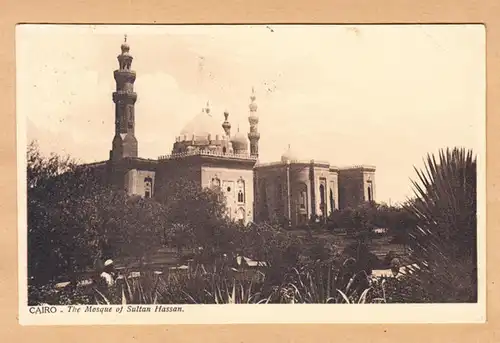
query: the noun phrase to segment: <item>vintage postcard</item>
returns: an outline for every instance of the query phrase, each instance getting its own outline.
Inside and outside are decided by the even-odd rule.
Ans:
[[[486,48],[484,25],[25,25],[17,25],[16,38],[19,246],[19,320],[22,325],[294,323],[480,323],[486,321],[485,252],[486,217],[485,194]]]

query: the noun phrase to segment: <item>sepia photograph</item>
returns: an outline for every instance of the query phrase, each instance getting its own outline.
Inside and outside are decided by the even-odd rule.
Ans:
[[[485,212],[486,49],[484,25],[101,25],[23,24],[16,28],[16,92],[18,167],[19,305],[22,324],[89,324],[228,323],[485,322]]]

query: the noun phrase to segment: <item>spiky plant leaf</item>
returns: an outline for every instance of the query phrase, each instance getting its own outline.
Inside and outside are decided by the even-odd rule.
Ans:
[[[122,306],[124,306],[128,303],[127,302],[124,289],[122,286]]]
[[[350,304],[350,301],[346,294],[340,290],[337,289],[337,290],[341,295],[344,300],[347,304]]]
[[[403,206],[415,219],[417,225],[409,230],[409,245],[418,268],[412,273],[412,277],[418,279],[423,287],[431,296],[431,301],[442,302],[475,302],[477,295],[477,283],[476,268],[477,258],[476,243],[477,239],[476,194],[476,159],[472,151],[459,148],[440,150],[437,157],[433,155],[428,155],[425,161],[425,168],[421,170],[416,169],[418,181],[413,181],[415,197]]]

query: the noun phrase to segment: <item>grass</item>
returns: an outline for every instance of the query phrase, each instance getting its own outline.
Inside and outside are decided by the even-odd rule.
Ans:
[[[85,287],[46,293],[44,298],[39,296],[36,300],[32,295],[31,304],[47,303],[52,304],[207,304],[302,304],[322,303],[326,304],[351,303],[387,303],[385,292],[380,290],[384,283],[373,282],[364,272],[350,273],[330,263],[316,263],[290,269],[279,283],[271,283],[264,272],[261,278],[245,277],[242,270],[224,269],[217,265],[194,267],[182,272],[171,272],[164,274],[144,272],[139,276],[128,276],[119,279],[114,287],[107,287],[95,284]]]

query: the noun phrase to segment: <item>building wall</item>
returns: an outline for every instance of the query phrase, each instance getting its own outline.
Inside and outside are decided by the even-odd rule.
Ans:
[[[255,220],[258,221],[284,220],[283,219],[287,211],[285,207],[286,202],[287,202],[284,195],[286,178],[286,171],[284,166],[279,165],[272,168],[256,168],[254,173],[256,189],[255,196],[256,205],[255,208],[256,215]]]
[[[241,169],[207,166],[201,167],[201,181],[202,187],[210,187],[220,185],[222,193],[225,195],[228,212],[231,219],[242,220],[245,224],[254,220],[254,194],[253,169]],[[238,196],[240,189],[242,192],[242,196]]]
[[[340,208],[353,207],[357,206],[368,200],[376,201],[375,171],[370,170],[366,170],[359,168],[358,169],[344,170],[339,171],[339,194]],[[370,185],[370,192],[368,190]],[[371,196],[368,195],[371,192]]]
[[[339,199],[341,208],[353,207],[358,205],[364,197],[363,190],[363,174],[356,171],[345,170],[341,170],[339,173]]]
[[[275,219],[281,220],[285,218],[289,219],[292,225],[304,224],[314,215],[323,215],[328,216],[332,211],[332,206],[330,200],[330,189],[334,199],[333,208],[338,209],[338,176],[336,171],[331,171],[328,165],[304,163],[292,163],[290,164],[278,164],[273,166],[259,167],[255,169],[256,185],[256,220],[261,221]],[[324,214],[321,208],[321,184],[324,188]],[[281,191],[277,188],[281,187]]]
[[[179,180],[187,182],[192,182],[197,185],[201,186],[201,164],[192,163],[185,163],[171,160],[162,162],[158,167],[155,177],[154,193],[156,198],[161,201],[164,201],[168,199],[170,194],[176,191],[176,189],[179,185]]]
[[[119,180],[129,194],[145,196],[150,185],[150,195],[160,200],[167,199],[180,179],[193,181],[201,187],[212,187],[214,178],[219,180],[219,185],[225,196],[230,218],[237,220],[242,217],[245,224],[251,221],[282,221],[288,219],[293,226],[307,222],[313,216],[329,216],[334,210],[357,206],[370,199],[376,201],[375,171],[371,169],[357,168],[338,170],[322,164],[306,163],[277,164],[272,166],[251,168],[251,166],[231,165],[222,160],[215,163],[198,160],[169,160],[160,163],[152,170],[148,170],[148,165],[131,169],[125,167],[116,169],[111,178]],[[321,210],[321,185],[324,185],[325,214]],[[241,188],[244,199],[238,198],[238,193]]]

